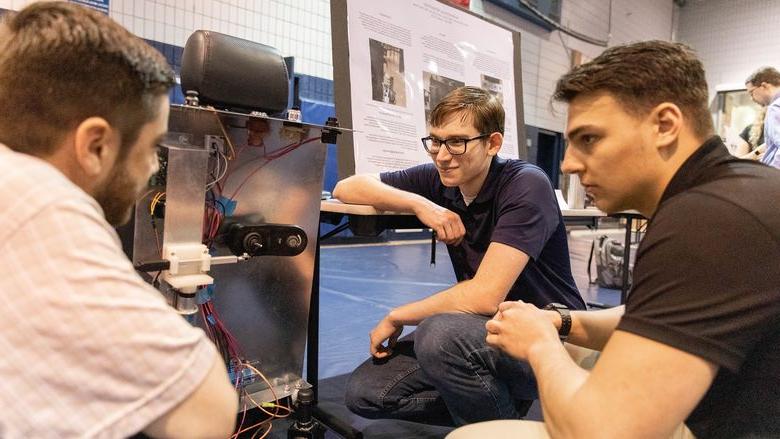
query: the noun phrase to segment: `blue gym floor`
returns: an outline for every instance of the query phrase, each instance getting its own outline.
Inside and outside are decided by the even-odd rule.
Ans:
[[[320,378],[322,379],[350,372],[368,357],[368,333],[392,308],[427,296],[450,286],[456,282],[455,277],[445,246],[441,243],[437,244],[435,268],[430,266],[430,255],[431,245],[429,241],[395,242],[379,244],[349,245],[327,245],[327,240],[321,248],[320,277]],[[617,305],[620,299],[620,291],[588,285],[587,263],[591,240],[570,238],[569,242],[573,274],[578,287],[586,302],[596,302],[608,305]]]
[[[430,266],[431,241],[416,241],[400,241],[380,244],[328,245],[326,240],[321,249],[320,282],[319,407],[335,420],[362,432],[363,438],[443,438],[452,428],[395,420],[368,420],[350,413],[343,404],[344,387],[349,373],[368,357],[368,332],[393,307],[416,300],[446,288],[456,281],[444,244],[437,244],[435,268]],[[592,238],[569,238],[572,268],[576,283],[586,302],[594,302],[609,306],[618,305],[621,291],[601,288],[588,284],[587,263]],[[281,423],[270,435],[271,438],[286,438],[286,423]],[[527,419],[542,419],[537,401],[528,413]],[[324,437],[331,439],[341,437],[329,430]]]

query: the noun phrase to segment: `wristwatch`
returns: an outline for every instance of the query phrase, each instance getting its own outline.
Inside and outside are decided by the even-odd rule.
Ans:
[[[570,310],[564,305],[557,303],[551,303],[544,307],[544,310],[553,310],[559,313],[561,317],[561,325],[558,331],[561,342],[564,342],[567,338],[570,332],[572,324],[572,319],[570,314]]]

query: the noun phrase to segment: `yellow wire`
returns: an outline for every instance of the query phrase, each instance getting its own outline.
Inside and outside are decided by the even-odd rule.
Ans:
[[[262,406],[263,405],[258,403],[244,390],[246,397],[262,411],[266,414],[275,418],[282,418],[287,416],[291,413],[291,409],[287,407],[273,403],[276,409],[281,408],[286,409],[287,414],[283,415],[279,415],[277,409],[276,413],[271,413],[265,410]],[[278,401],[279,399],[270,382],[263,373],[249,363],[242,362],[238,364],[248,368],[260,376],[263,380],[268,386],[272,394],[275,401]]]
[[[154,210],[158,202],[160,202],[163,196],[164,197],[165,196],[165,192],[158,192],[152,199],[150,205],[150,215],[154,217]]]
[[[283,415],[278,415],[278,409],[276,413],[272,413],[268,411],[263,408],[262,403],[259,403],[253,399],[249,393],[245,390],[244,389],[244,394],[246,398],[247,398],[258,408],[264,413],[274,419],[287,417],[290,413]]]
[[[235,159],[236,155],[235,149],[229,136],[228,135],[223,122],[216,110],[212,108],[212,112],[213,111],[219,123],[222,132],[227,142],[231,152],[229,160]]]

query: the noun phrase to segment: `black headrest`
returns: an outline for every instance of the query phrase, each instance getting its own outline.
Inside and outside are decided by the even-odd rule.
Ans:
[[[186,96],[188,91],[196,91],[200,103],[234,110],[259,111],[271,114],[285,111],[288,103],[289,81],[286,65],[282,56],[275,48],[261,44],[211,31],[197,30],[189,37],[184,49],[181,71],[181,88]]]

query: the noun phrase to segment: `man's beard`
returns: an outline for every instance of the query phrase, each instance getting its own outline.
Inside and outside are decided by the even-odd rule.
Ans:
[[[128,222],[134,205],[139,195],[139,186],[127,172],[125,160],[120,163],[117,163],[109,176],[108,176],[106,185],[97,192],[95,196],[96,200],[102,208],[106,219],[108,223],[114,226],[119,226]]]

